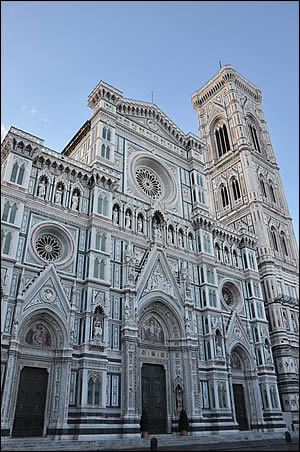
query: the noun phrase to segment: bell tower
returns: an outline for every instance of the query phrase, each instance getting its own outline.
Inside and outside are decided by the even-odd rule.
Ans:
[[[230,65],[225,65],[199,90],[192,95],[192,104],[197,113],[200,138],[206,142],[206,149],[204,153],[206,178],[210,202],[210,213],[222,222],[233,227],[237,230],[248,230],[256,235],[258,239],[256,254],[269,324],[274,359],[276,367],[283,411],[295,421],[299,404],[298,390],[296,386],[298,378],[297,373],[299,362],[298,317],[299,295],[298,270],[299,263],[297,246],[292,223],[275,156],[261,105],[262,97],[261,90],[247,80]],[[250,265],[244,261],[245,270]]]

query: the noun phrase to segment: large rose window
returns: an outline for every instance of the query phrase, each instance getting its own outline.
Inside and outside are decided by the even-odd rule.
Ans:
[[[145,194],[153,199],[156,199],[161,195],[162,191],[161,184],[157,176],[150,170],[146,168],[138,168],[136,171],[136,179],[140,187],[144,192]]]
[[[176,170],[167,167],[165,163],[157,156],[142,154],[140,154],[133,157],[130,163],[130,175],[129,179],[130,183],[136,192],[138,192],[141,197],[171,203],[175,200],[178,192],[176,182],[173,174]]]

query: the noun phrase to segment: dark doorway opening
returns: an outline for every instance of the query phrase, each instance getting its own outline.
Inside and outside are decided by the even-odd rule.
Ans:
[[[144,364],[142,367],[142,407],[146,409],[149,417],[149,434],[160,434],[167,433],[167,416],[166,393],[165,371],[162,366],[156,365]]]
[[[42,436],[43,434],[44,422],[44,415],[46,399],[48,376],[46,369],[35,368],[31,367],[24,367],[21,372],[18,392],[15,416],[12,437],[21,437]]]
[[[239,425],[239,430],[248,430],[249,428],[246,413],[246,411],[244,393],[243,385],[241,384],[233,384],[233,388],[234,398],[235,407],[236,419]]]

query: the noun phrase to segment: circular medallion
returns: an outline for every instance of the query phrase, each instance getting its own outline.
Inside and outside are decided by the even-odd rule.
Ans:
[[[158,129],[158,126],[154,120],[150,119],[149,120],[148,118],[147,123],[150,129],[154,131],[158,131],[159,127]]]
[[[62,246],[59,240],[54,236],[50,234],[43,234],[37,239],[35,244],[36,250],[39,256],[43,259],[47,261],[53,261],[57,260],[60,256],[62,251]]]

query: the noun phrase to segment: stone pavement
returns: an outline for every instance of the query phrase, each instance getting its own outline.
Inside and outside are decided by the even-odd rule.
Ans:
[[[234,434],[220,435],[216,434],[210,435],[196,436],[163,435],[155,435],[158,442],[158,446],[157,451],[199,451],[203,452],[208,451],[259,451],[298,451],[299,434],[292,433],[292,443],[286,443],[284,433],[279,433],[269,432],[265,433],[259,432],[239,432]],[[110,438],[95,440],[52,440],[45,438],[13,438],[6,441],[2,439],[1,444],[1,451],[5,452],[16,451],[68,451],[72,452],[77,451],[113,451],[117,450],[137,452],[151,450],[151,439],[154,435],[152,435],[147,438],[119,438],[121,439]]]

